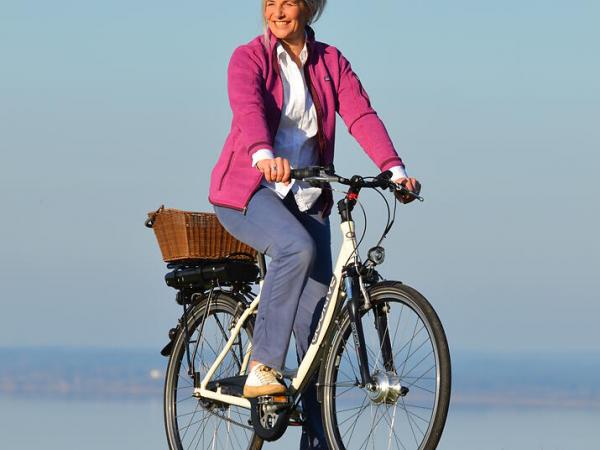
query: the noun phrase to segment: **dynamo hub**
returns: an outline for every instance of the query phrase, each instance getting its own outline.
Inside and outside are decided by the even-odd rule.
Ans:
[[[408,387],[401,386],[399,376],[392,372],[386,372],[376,371],[372,377],[372,384],[367,387],[367,394],[372,402],[379,404],[383,403],[390,404],[395,404],[400,397],[404,397],[409,391]]]

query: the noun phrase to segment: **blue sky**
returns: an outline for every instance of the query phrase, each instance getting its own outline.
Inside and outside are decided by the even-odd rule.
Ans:
[[[315,27],[318,39],[337,45],[353,63],[412,175],[423,180],[425,203],[399,209],[398,226],[386,242],[388,262],[383,271],[388,278],[398,278],[424,292],[441,314],[452,348],[483,351],[600,351],[600,331],[596,324],[600,311],[600,253],[597,169],[600,164],[600,48],[600,5],[594,1],[478,1],[430,2],[333,0]],[[0,345],[57,345],[160,348],[180,312],[162,279],[165,269],[152,233],[142,227],[145,213],[161,204],[190,210],[208,210],[207,179],[228,130],[230,117],[225,89],[226,64],[233,49],[261,32],[258,1],[215,2],[106,1],[102,2],[3,0],[0,18],[0,295]],[[374,174],[376,170],[339,123],[336,161],[339,172]],[[370,243],[376,240],[382,206],[365,194],[365,203],[371,212]]]

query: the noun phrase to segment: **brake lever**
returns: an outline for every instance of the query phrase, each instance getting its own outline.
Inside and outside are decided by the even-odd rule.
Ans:
[[[417,200],[420,202],[424,202],[424,198],[418,194],[412,191],[408,191],[407,189],[408,194],[412,196]]]
[[[391,184],[390,189],[392,192],[397,192],[401,195],[408,195],[421,202],[424,202],[424,198],[417,193],[412,191],[401,185],[397,185],[397,184],[392,182],[392,186]]]

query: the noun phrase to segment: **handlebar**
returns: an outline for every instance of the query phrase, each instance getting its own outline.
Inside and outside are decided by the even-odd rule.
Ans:
[[[388,189],[398,195],[402,196],[409,195],[422,202],[424,199],[420,196],[418,192],[414,192],[401,185],[397,184],[391,180],[392,173],[389,171],[385,171],[374,177],[364,177],[357,175],[352,176],[350,179],[337,175],[333,166],[321,167],[323,166],[310,166],[291,170],[291,178],[307,182],[312,185],[320,186],[326,183],[337,183],[349,186],[351,190],[357,193],[363,188],[379,188]]]

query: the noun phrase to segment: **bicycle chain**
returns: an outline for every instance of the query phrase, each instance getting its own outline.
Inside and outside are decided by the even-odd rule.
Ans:
[[[212,411],[212,410],[203,407],[201,408],[213,415],[221,419],[229,422],[247,429],[253,431],[255,431],[253,427],[249,425],[246,425],[233,419],[228,418]],[[199,402],[201,401],[200,399]]]

